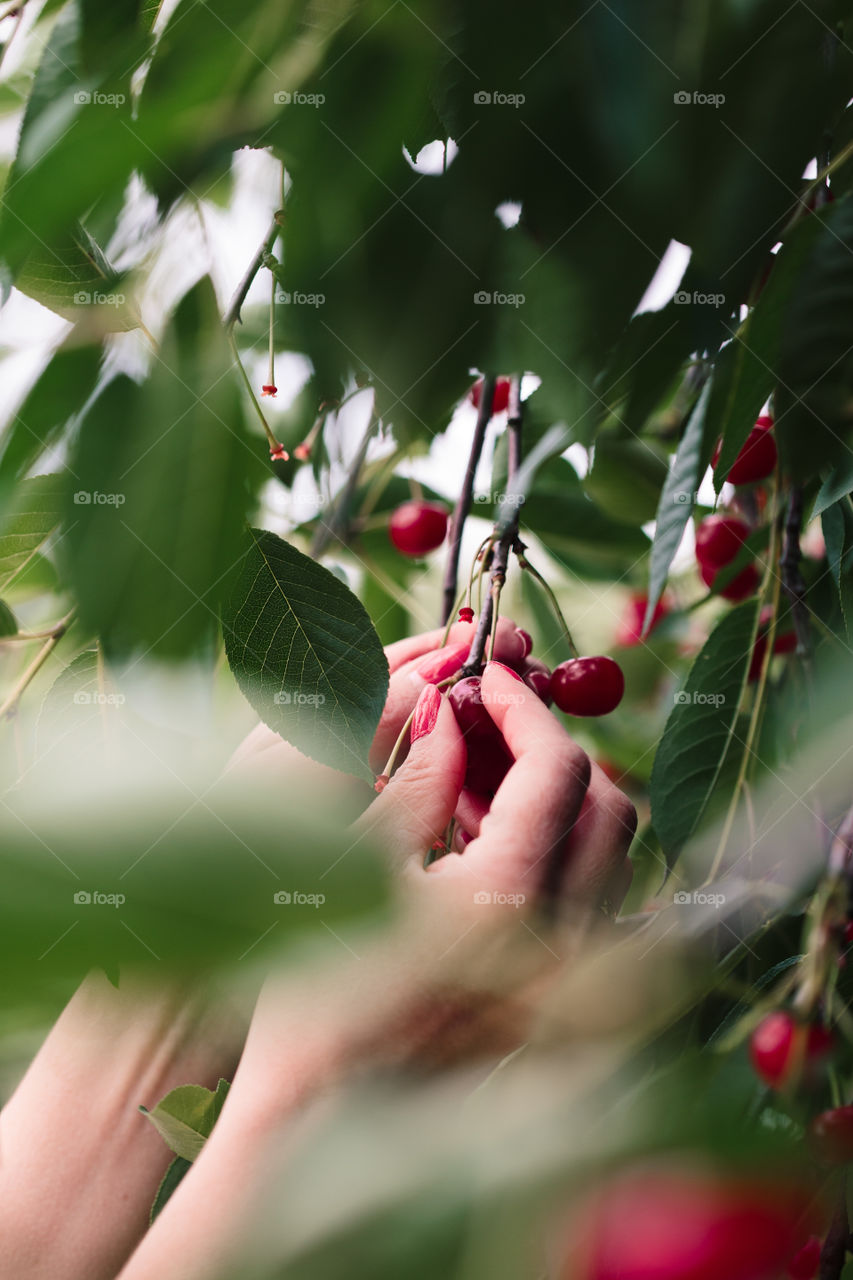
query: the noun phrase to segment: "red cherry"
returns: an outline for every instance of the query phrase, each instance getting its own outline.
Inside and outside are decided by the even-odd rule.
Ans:
[[[845,925],[844,934],[844,941],[847,946],[853,945],[853,922],[849,922]]]
[[[532,639],[528,632],[522,628],[516,626],[515,632],[522,640],[524,647],[523,659],[526,659],[532,651],[533,645]]]
[[[496,381],[492,404],[492,415],[505,411],[508,407],[510,386],[510,379],[506,377],[498,377]],[[479,408],[484,381],[481,377],[473,385],[470,392],[470,398],[475,408]]]
[[[737,574],[718,592],[722,597],[733,602],[739,602],[754,594],[760,583],[760,575],[753,564],[748,564]],[[700,573],[703,580],[708,587],[712,587],[721,568],[705,564],[700,564]]]
[[[775,637],[773,650],[774,654],[784,654],[792,652],[797,648],[797,636],[794,630],[784,632],[778,633]]]
[[[459,609],[458,621],[470,623],[474,620],[474,612],[472,608],[468,606],[464,606]]]
[[[809,1128],[809,1146],[815,1158],[824,1165],[841,1165],[853,1162],[853,1105],[848,1105],[823,1112],[814,1118]]]
[[[263,397],[274,397],[277,393],[277,387],[272,384],[267,384],[262,386],[261,393]]]
[[[726,477],[729,482],[735,485],[750,484],[763,479],[770,475],[775,468],[777,460],[777,450],[774,438],[769,433],[773,424],[772,418],[766,417],[759,420],[750,432],[748,437]],[[721,442],[717,445],[711,464],[716,467],[721,449]]]
[[[767,638],[766,634],[761,633],[757,635],[752,654],[748,675],[748,682],[755,682],[759,678],[763,664],[767,645]]]
[[[818,1024],[804,1024],[796,1020],[790,1013],[780,1010],[767,1015],[753,1032],[750,1044],[750,1058],[757,1075],[770,1086],[778,1089],[797,1081],[804,1071],[813,1073],[819,1061],[829,1053],[834,1043],[832,1032]]]
[[[493,795],[513,763],[513,759],[498,728],[483,704],[480,678],[466,677],[450,687],[447,696],[466,744],[468,760],[464,787],[485,795]]]
[[[786,1273],[790,1280],[815,1280],[818,1274],[822,1246],[820,1238],[812,1235],[808,1240],[789,1262],[786,1269]]]
[[[608,1184],[582,1207],[574,1224],[573,1241],[559,1280],[769,1280],[778,1276],[801,1245],[807,1230],[814,1224],[806,1192],[787,1183],[730,1178],[691,1168],[671,1170],[645,1168],[628,1173]]]
[[[392,513],[389,524],[389,537],[396,548],[405,555],[416,558],[423,556],[437,548],[443,541],[446,534],[448,518],[445,508],[437,504],[416,500],[412,500],[401,505]]]
[[[532,668],[525,671],[522,676],[523,681],[547,706],[551,705],[552,700],[550,688],[551,678],[551,673],[548,669]]]
[[[643,626],[648,604],[648,596],[644,593],[635,593],[630,598],[625,607],[616,632],[615,643],[623,647],[631,647],[643,642]],[[655,605],[649,631],[653,631],[655,627],[670,611],[668,603],[662,599]]]
[[[695,554],[699,564],[720,568],[731,562],[737,555],[742,544],[749,535],[749,526],[737,517],[729,517],[718,515],[713,515],[704,519],[697,528],[695,542]]]
[[[550,691],[555,704],[565,712],[578,716],[601,716],[613,711],[623,697],[625,685],[623,672],[617,662],[606,656],[576,658],[560,664],[554,670],[551,677]]]

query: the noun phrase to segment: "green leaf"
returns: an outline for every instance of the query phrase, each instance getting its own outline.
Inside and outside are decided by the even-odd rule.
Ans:
[[[40,709],[37,727],[38,753],[43,754],[57,743],[68,740],[68,735],[78,729],[82,722],[101,719],[106,709],[115,705],[115,694],[103,687],[97,649],[87,649],[75,657],[56,679],[45,696]]]
[[[654,446],[640,439],[627,439],[603,433],[596,436],[593,466],[584,481],[584,486],[603,511],[621,522],[639,525],[654,519],[668,471],[667,464]]]
[[[745,683],[757,621],[757,601],[736,607],[721,618],[693,664],[682,691],[675,695],[675,705],[668,719],[655,759],[650,786],[652,821],[670,866],[698,825],[713,792],[731,743],[741,691]]]
[[[643,629],[650,625],[655,607],[666,585],[669,569],[695,505],[697,492],[711,449],[706,428],[706,418],[711,394],[712,380],[705,385],[690,417],[662,491],[657,513],[654,541],[652,546],[648,605]]]
[[[844,457],[832,468],[824,480],[816,498],[811,514],[812,520],[820,515],[833,504],[853,491],[853,455],[845,453]]]
[[[191,1167],[192,1162],[177,1155],[169,1165],[159,1186],[153,1202],[149,1217],[149,1223],[153,1223],[183,1179]]]
[[[129,287],[110,265],[95,242],[80,225],[57,247],[40,243],[25,260],[15,280],[16,288],[62,317],[77,322],[91,320],[100,332],[124,331],[137,327],[138,321],[132,311],[126,291]]]
[[[775,386],[787,305],[819,230],[819,220],[812,218],[803,221],[773,260],[770,274],[757,302],[744,323],[732,335],[732,340],[721,352],[716,363],[714,382],[708,409],[708,429],[715,439],[722,437],[722,446],[714,474],[715,486],[719,490],[754,424],[759,413]]]
[[[371,620],[356,596],[335,575],[270,532],[251,530],[237,583],[222,615],[227,658],[240,688],[264,721],[307,755],[369,780],[373,778],[366,759],[387,695],[389,675],[384,652]]]
[[[0,529],[0,592],[5,594],[15,583],[59,524],[65,487],[63,478],[55,475],[43,475],[24,481],[19,485],[11,511]]]
[[[94,389],[100,363],[100,348],[96,345],[82,347],[68,342],[56,351],[5,429],[0,448],[0,507],[4,502],[11,488],[26,472],[40,455],[56,441],[72,417],[79,412]]]
[[[19,629],[13,612],[5,602],[0,599],[0,637],[15,635]]]
[[[111,382],[87,411],[70,463],[62,548],[84,625],[102,638],[108,656],[151,650],[163,658],[210,652],[218,625],[218,608],[240,559],[245,520],[251,501],[250,485],[266,474],[259,445],[246,434],[239,390],[209,280],[203,280],[183,299],[168,328],[148,379],[141,386],[124,375]]]
[[[821,521],[825,542],[828,566],[838,593],[844,622],[849,634],[853,615],[853,508],[847,497],[839,500],[822,513]]]
[[[171,1150],[178,1156],[190,1162],[194,1161],[200,1153],[218,1118],[229,1089],[229,1082],[221,1078],[215,1091],[196,1085],[180,1086],[172,1090],[150,1111],[141,1105],[140,1110],[152,1123]]]

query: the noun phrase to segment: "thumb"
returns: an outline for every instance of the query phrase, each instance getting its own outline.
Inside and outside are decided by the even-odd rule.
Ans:
[[[377,839],[392,855],[396,866],[403,866],[408,859],[422,859],[434,841],[442,838],[456,807],[463,784],[467,760],[466,748],[451,707],[436,685],[428,684],[422,689],[415,706],[411,728],[411,748],[405,761],[381,794],[370,806],[355,825],[355,833]]]

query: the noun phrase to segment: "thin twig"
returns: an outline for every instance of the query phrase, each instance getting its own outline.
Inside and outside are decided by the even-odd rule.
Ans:
[[[457,582],[461,543],[465,523],[471,508],[474,482],[477,468],[482,452],[487,428],[490,420],[495,387],[494,375],[486,375],[483,380],[477,418],[467,465],[460,493],[453,514],[448,539],[448,555],[445,572],[441,623],[446,624],[452,612],[458,591]]]
[[[282,211],[277,211],[265,237],[236,289],[228,308],[223,318],[223,326],[230,331],[241,318],[241,309],[250,288],[264,261],[267,254],[271,252],[274,243],[281,231],[283,215]]]
[[[0,719],[6,718],[12,715],[16,710],[21,697],[33,679],[49,657],[61,639],[65,635],[76,611],[72,609],[54,630],[52,634],[36,655],[22,674],[9,694],[0,706]]]
[[[506,579],[506,571],[510,552],[518,538],[520,511],[520,495],[507,493],[506,513],[498,524],[496,541],[493,546],[490,576],[490,589],[479,617],[477,628],[467,660],[460,672],[462,677],[480,675],[483,667],[487,641],[494,634],[501,592]],[[520,464],[521,450],[520,444],[521,426],[520,377],[513,376],[510,383],[509,404],[509,416],[516,421],[515,431],[518,437],[518,450],[515,460],[516,472]],[[484,387],[484,396],[489,388]]]
[[[313,558],[318,558],[332,541],[340,538],[343,531],[347,528],[353,499],[357,489],[370,444],[378,429],[380,421],[374,409],[358,450],[352,462],[345,482],[339,493],[328,519],[319,525],[312,544],[310,553]]]

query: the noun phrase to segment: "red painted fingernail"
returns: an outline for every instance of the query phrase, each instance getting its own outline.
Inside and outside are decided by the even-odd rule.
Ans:
[[[417,666],[416,671],[420,677],[430,682],[435,683],[453,674],[461,667],[467,656],[470,648],[470,644],[465,643],[443,648],[429,655]]]
[[[427,735],[435,728],[441,703],[441,694],[434,684],[428,684],[422,691],[415,706],[410,732],[410,739],[412,743]]]
[[[492,660],[488,665],[499,669],[519,682],[523,683],[522,677],[518,673],[501,662]]]

